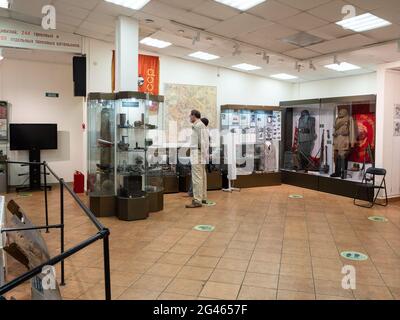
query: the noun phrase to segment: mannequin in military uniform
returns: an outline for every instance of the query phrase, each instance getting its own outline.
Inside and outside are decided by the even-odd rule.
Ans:
[[[346,172],[348,164],[348,158],[350,154],[351,148],[353,148],[355,144],[355,129],[354,122],[347,109],[342,107],[338,112],[338,116],[335,122],[334,131],[333,135],[334,139],[333,143],[334,149],[335,171],[330,177],[342,177],[342,179],[346,179]]]
[[[301,111],[301,116],[299,120],[298,127],[298,149],[299,165],[299,169],[307,170],[312,151],[314,148],[315,141],[317,137],[315,128],[316,122],[315,118],[311,116],[308,110]]]

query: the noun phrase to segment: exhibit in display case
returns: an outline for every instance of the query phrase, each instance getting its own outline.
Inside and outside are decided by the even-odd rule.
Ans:
[[[346,196],[353,197],[355,193],[356,184],[362,181],[365,171],[374,165],[375,147],[375,128],[376,96],[365,96],[345,97],[281,102],[281,107],[285,108],[284,117],[284,146],[280,163],[283,178],[283,182]]]
[[[116,215],[122,220],[128,221],[146,219],[150,213],[163,210],[163,196],[164,192],[163,181],[163,172],[159,155],[159,148],[157,131],[163,122],[162,115],[162,109],[163,97],[149,95],[138,92],[120,92],[115,94],[89,94],[88,104],[89,134],[88,142],[89,148],[89,164],[88,185],[91,207],[98,216]],[[102,203],[108,204],[103,208]]]
[[[88,193],[90,200],[90,207],[95,214],[100,217],[115,215],[115,209],[116,205],[115,196],[115,102],[115,94],[97,93],[91,93],[88,97],[87,107],[88,113],[87,119],[88,123],[88,132],[87,136],[88,150],[88,163],[87,186]]]
[[[236,159],[238,164],[236,170],[237,179],[235,182],[235,187],[255,187],[262,186],[279,185],[281,181],[279,169],[279,160],[282,131],[282,113],[279,107],[261,106],[231,105],[223,105],[221,108],[221,131],[236,133],[237,140],[236,147]]]

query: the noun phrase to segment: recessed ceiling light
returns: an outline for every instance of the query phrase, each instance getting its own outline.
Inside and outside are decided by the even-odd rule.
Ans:
[[[150,0],[106,0],[104,1],[108,2],[125,7],[135,10],[139,10],[143,8]]]
[[[361,15],[350,18],[335,23],[339,25],[346,29],[349,29],[356,32],[361,32],[379,28],[391,25],[392,23],[388,21],[369,13],[366,13]]]
[[[159,48],[165,48],[172,45],[172,43],[156,39],[149,37],[148,37],[141,40],[140,43],[145,45],[154,47]]]
[[[341,72],[348,71],[352,70],[361,69],[360,67],[346,62],[343,62],[339,64],[335,64],[325,65],[325,69],[326,68]]]
[[[191,57],[199,59],[208,61],[213,60],[220,58],[219,56],[215,55],[200,51],[196,52],[188,55]]]
[[[9,7],[9,0],[0,0],[0,8],[3,8],[8,9]]]
[[[257,5],[266,1],[267,0],[213,0],[220,3],[221,3],[225,5],[230,6],[242,11],[245,11]]]
[[[285,73],[281,73],[279,74],[271,75],[272,78],[283,80],[291,80],[296,79],[299,77],[291,75]]]
[[[232,66],[233,68],[242,69],[240,70],[250,71],[262,69],[261,67],[252,65],[251,64],[243,63],[241,64],[240,64]]]

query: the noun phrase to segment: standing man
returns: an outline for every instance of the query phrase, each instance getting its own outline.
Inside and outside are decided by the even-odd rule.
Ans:
[[[193,199],[191,204],[186,206],[186,208],[197,208],[202,207],[203,204],[207,204],[207,183],[206,164],[208,163],[209,153],[209,136],[208,131],[205,125],[201,120],[201,113],[196,110],[192,110],[190,116],[190,121],[192,124],[192,131],[190,152],[191,160],[193,191]]]

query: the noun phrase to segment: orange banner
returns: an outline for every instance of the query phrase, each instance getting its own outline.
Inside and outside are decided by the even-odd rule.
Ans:
[[[159,95],[159,83],[160,79],[159,66],[160,66],[159,57],[155,56],[141,55],[140,53],[139,58],[139,81],[138,86],[140,92],[149,93],[155,95]]]

